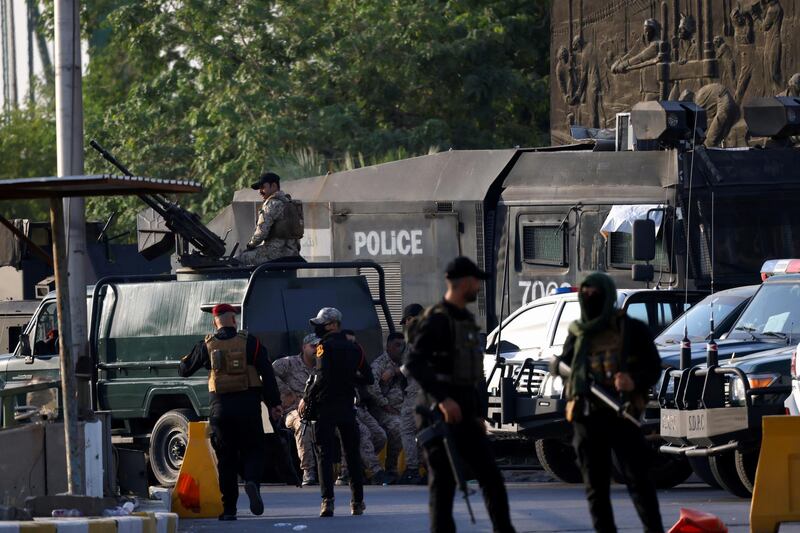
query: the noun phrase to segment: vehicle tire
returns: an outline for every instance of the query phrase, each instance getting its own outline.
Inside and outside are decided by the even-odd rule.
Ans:
[[[728,492],[738,497],[745,498],[749,498],[751,494],[744,485],[739,477],[736,467],[735,455],[733,451],[729,451],[718,455],[709,456],[709,463],[713,474],[719,485]]]
[[[755,477],[759,456],[759,449],[743,452],[739,450],[735,450],[735,462],[737,473],[742,484],[750,494],[752,494],[755,481]]]
[[[650,469],[650,476],[657,489],[665,489],[672,488],[685,482],[691,475],[693,471],[691,466],[684,456],[656,453],[656,458]]]
[[[707,457],[695,456],[697,457],[686,457],[694,472],[703,482],[716,489],[720,489],[721,487],[714,476],[710,466],[709,458]]]
[[[175,485],[188,441],[188,423],[197,419],[195,413],[190,409],[176,409],[163,414],[157,421],[152,429],[149,448],[149,460],[151,469],[157,482],[164,487],[171,487]]]
[[[582,482],[582,476],[576,461],[576,455],[573,448],[569,443],[556,439],[540,439],[535,442],[535,447],[536,455],[540,463],[546,472],[562,482],[569,483],[578,483]]]

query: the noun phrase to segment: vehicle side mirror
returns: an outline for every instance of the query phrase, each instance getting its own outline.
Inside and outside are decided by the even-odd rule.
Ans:
[[[651,219],[641,219],[633,221],[632,250],[632,254],[635,261],[651,261],[655,258],[656,252],[655,246],[656,244],[656,232],[655,221]]]
[[[32,357],[32,351],[29,342],[29,338],[27,334],[23,334],[19,336],[20,352],[20,356]]]

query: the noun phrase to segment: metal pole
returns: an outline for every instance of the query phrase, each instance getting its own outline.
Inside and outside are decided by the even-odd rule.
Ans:
[[[57,301],[57,308],[59,335],[60,367],[64,416],[68,493],[75,495],[85,494],[82,467],[83,446],[79,443],[77,412],[77,383],[73,363],[72,340],[69,276],[65,253],[66,247],[63,224],[64,216],[61,198],[50,198],[50,220],[52,229],[53,255]]]
[[[67,445],[68,489],[71,494],[85,494],[82,467],[83,445],[77,432],[78,396],[75,362],[88,355],[86,284],[87,263],[85,225],[85,204],[83,198],[66,198],[51,201],[51,223],[54,245],[58,236],[63,254],[56,263],[56,280],[59,302],[62,383],[65,406],[65,436]],[[59,176],[83,175],[83,124],[80,45],[79,0],[54,0],[55,26],[55,47],[57,162]],[[63,205],[56,210],[55,202]]]
[[[56,98],[57,158],[59,176],[82,175],[84,170],[83,151],[83,128],[79,7],[79,0],[55,0]],[[88,342],[86,291],[87,279],[90,266],[87,259],[85,225],[85,202],[83,198],[64,198],[66,238],[66,260],[68,264],[72,331],[71,349],[75,362],[88,355]]]
[[[9,41],[8,47],[9,59],[8,65],[9,71],[9,96],[11,109],[17,109],[18,105],[18,89],[16,59],[16,42],[15,27],[14,4],[14,0],[8,0],[8,7],[7,12],[8,22],[8,32],[7,36]]]

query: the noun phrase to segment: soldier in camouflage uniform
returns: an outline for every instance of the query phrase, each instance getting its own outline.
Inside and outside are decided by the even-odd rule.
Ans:
[[[416,439],[416,428],[415,411],[420,390],[418,382],[409,376],[406,376],[407,384],[404,391],[405,396],[400,415],[402,440],[405,457],[406,469],[398,481],[399,484],[420,484],[424,481],[419,472],[420,464],[420,454],[419,445]],[[424,312],[424,308],[418,302],[405,307],[400,324],[406,332],[409,324]],[[407,357],[409,349],[408,343],[403,355],[403,360]]]
[[[280,177],[275,173],[267,172],[251,185],[251,189],[258,190],[264,202],[260,210],[254,232],[244,251],[240,254],[239,259],[244,265],[253,266],[266,262],[287,257],[300,257],[300,240],[303,235],[303,225],[302,206],[287,194],[280,190]]]
[[[405,379],[400,369],[400,365],[405,347],[405,341],[402,333],[394,332],[387,337],[386,351],[372,362],[371,367],[375,381],[369,390],[375,401],[371,409],[371,413],[386,432],[388,440],[387,445],[385,468],[387,475],[396,479],[399,454],[403,444],[400,415],[405,396],[403,390],[406,384]]]
[[[286,413],[285,426],[294,431],[297,449],[303,474],[302,484],[305,486],[317,484],[317,471],[312,438],[313,432],[310,427],[305,433],[297,408],[304,391],[306,382],[309,376],[315,367],[315,354],[319,339],[313,334],[309,334],[304,338],[301,353],[276,360],[273,364],[273,369],[280,393],[283,408]]]

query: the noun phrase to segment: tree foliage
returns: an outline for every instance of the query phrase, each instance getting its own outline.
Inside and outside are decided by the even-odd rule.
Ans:
[[[183,200],[207,219],[230,200],[233,192],[267,167],[290,179],[439,149],[495,148],[546,143],[548,124],[548,0],[183,0],[92,0],[85,3],[83,22],[91,59],[84,80],[85,136],[99,139],[136,173],[155,177],[193,179],[203,183],[204,194]],[[98,218],[118,208],[128,222],[139,208],[135,200],[106,199],[90,202],[89,209]],[[94,154],[87,152],[87,171],[108,171],[108,166]]]

